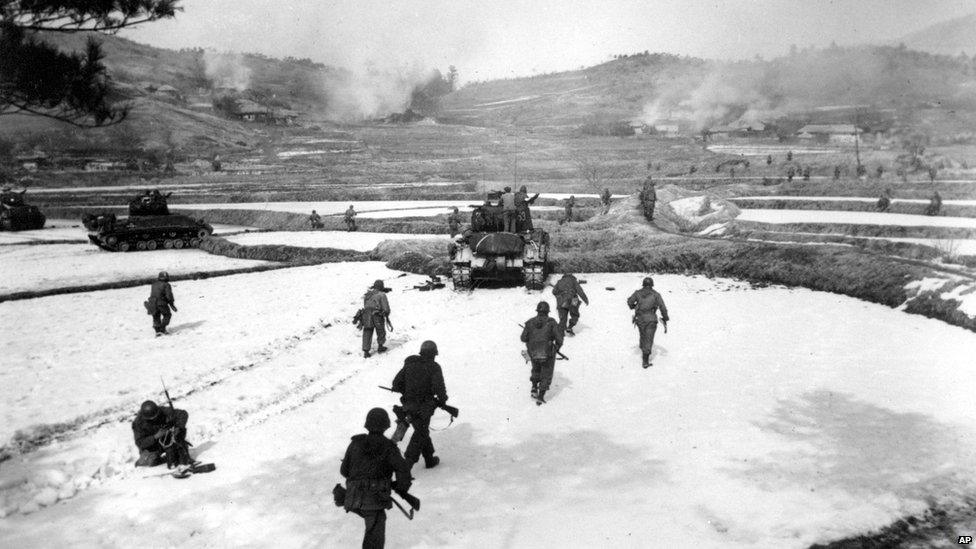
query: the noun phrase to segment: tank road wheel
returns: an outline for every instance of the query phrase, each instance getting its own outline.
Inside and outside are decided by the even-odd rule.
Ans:
[[[151,240],[147,242],[147,249],[151,251],[152,250],[156,250],[157,248],[157,243],[155,240]]]
[[[526,265],[523,268],[523,277],[525,287],[530,290],[543,290],[545,287],[545,269],[543,264],[537,263]]]
[[[197,233],[197,238],[202,239],[210,235],[210,233],[205,229],[200,229]]]
[[[199,238],[191,238],[189,242],[189,246],[193,248],[198,248],[201,242]]]
[[[175,249],[181,249],[183,248],[185,243],[182,239],[177,239],[172,242]]]
[[[140,251],[144,251],[147,249],[147,245],[148,245],[146,241],[138,241],[136,244],[136,249]]]
[[[471,272],[470,267],[465,265],[452,265],[452,281],[455,290],[467,290],[472,288]]]
[[[122,252],[126,252],[130,250],[131,246],[129,242],[127,241],[123,241],[118,243],[118,250]]]
[[[171,249],[174,247],[174,243],[171,239],[167,239],[163,241],[163,248],[166,249]]]
[[[118,242],[118,241],[117,237],[113,236],[108,236],[105,241],[108,246],[115,246]]]

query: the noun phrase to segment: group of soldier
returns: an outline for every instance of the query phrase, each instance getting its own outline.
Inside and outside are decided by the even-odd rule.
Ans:
[[[359,213],[354,210],[354,205],[350,204],[349,208],[343,214],[344,221],[347,227],[347,231],[352,232],[357,230],[357,226],[355,218]],[[312,211],[308,219],[312,229],[321,229],[325,228],[321,215],[315,210]]]

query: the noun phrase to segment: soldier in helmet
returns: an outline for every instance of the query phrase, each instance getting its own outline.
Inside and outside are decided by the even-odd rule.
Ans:
[[[528,356],[532,365],[530,380],[532,384],[531,396],[536,399],[537,406],[545,403],[545,393],[549,388],[552,380],[556,355],[563,343],[563,332],[556,321],[549,317],[550,307],[548,303],[543,301],[538,303],[536,310],[538,315],[526,321],[520,340],[525,343]]]
[[[344,214],[344,220],[347,226],[347,231],[352,232],[357,230],[357,227],[355,219],[357,213],[354,209],[354,205],[351,204]]]
[[[178,465],[188,465],[192,463],[185,438],[188,415],[186,411],[165,406],[161,407],[151,400],[144,401],[132,424],[132,428],[136,445],[140,455],[135,465],[152,467],[165,462],[171,467]]]
[[[572,221],[573,215],[573,209],[575,206],[575,196],[571,195],[566,201],[564,205],[564,218],[559,221],[559,224],[563,224]]]
[[[577,324],[580,315],[579,308],[581,300],[588,305],[588,298],[585,292],[573,274],[569,273],[565,273],[561,279],[554,286],[552,292],[557,300],[557,308],[559,319],[559,326],[562,331],[571,335],[575,335],[572,328]]]
[[[175,302],[167,271],[159,272],[158,279],[151,284],[151,292],[149,298],[145,303],[147,311],[153,318],[153,325],[157,337],[168,333],[166,330],[171,318],[171,314],[170,310],[176,311]]]
[[[645,277],[641,289],[636,291],[628,298],[627,303],[630,309],[634,310],[633,322],[638,326],[640,337],[640,346],[642,353],[642,365],[645,369],[651,366],[650,357],[658,322],[657,309],[661,310],[661,319],[666,331],[669,318],[667,309],[661,296],[653,287],[654,283],[652,277]]]
[[[309,217],[309,221],[311,225],[312,229],[320,229],[325,227],[323,223],[320,215],[313,209],[311,214]]]
[[[365,520],[365,530],[362,548],[383,548],[385,543],[386,509],[392,508],[392,490],[402,494],[409,490],[411,483],[410,468],[395,444],[383,434],[391,425],[387,412],[381,408],[372,408],[367,415],[365,425],[368,433],[353,436],[340,465],[340,474],[346,478],[346,489],[342,504],[346,511],[355,513]],[[395,473],[396,483],[390,481]]]
[[[441,367],[434,359],[439,354],[435,342],[427,340],[422,343],[419,354],[407,357],[402,368],[393,379],[391,387],[394,392],[401,393],[402,415],[414,430],[404,455],[411,467],[423,456],[426,469],[436,467],[441,460],[434,455],[435,451],[429,432],[430,419],[436,409],[447,402],[448,398]]]
[[[448,217],[448,221],[450,237],[453,240],[460,231],[461,224],[462,220],[458,208],[454,207],[451,213]]]
[[[377,338],[377,353],[382,353],[388,350],[385,346],[386,336],[386,323],[391,311],[386,294],[386,289],[382,280],[376,280],[373,285],[364,296],[364,302],[362,318],[363,326],[362,346],[365,359],[371,357],[372,335],[375,330]]]

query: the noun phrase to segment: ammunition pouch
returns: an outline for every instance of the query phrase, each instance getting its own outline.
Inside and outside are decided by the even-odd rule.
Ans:
[[[344,507],[346,498],[346,489],[341,484],[337,483],[334,487],[332,491],[334,502],[337,507]]]

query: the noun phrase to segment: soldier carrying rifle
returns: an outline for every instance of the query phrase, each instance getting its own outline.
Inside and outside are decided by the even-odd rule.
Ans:
[[[419,354],[407,357],[402,368],[393,379],[391,386],[393,392],[401,393],[401,406],[393,408],[399,420],[397,433],[401,438],[405,431],[399,427],[409,424],[414,430],[404,455],[411,468],[423,456],[426,469],[436,467],[441,461],[436,455],[429,431],[430,418],[438,407],[443,408],[453,415],[457,416],[457,409],[446,405],[448,399],[441,367],[434,359],[439,352],[434,341],[423,341]],[[400,440],[396,434],[393,441]]]

